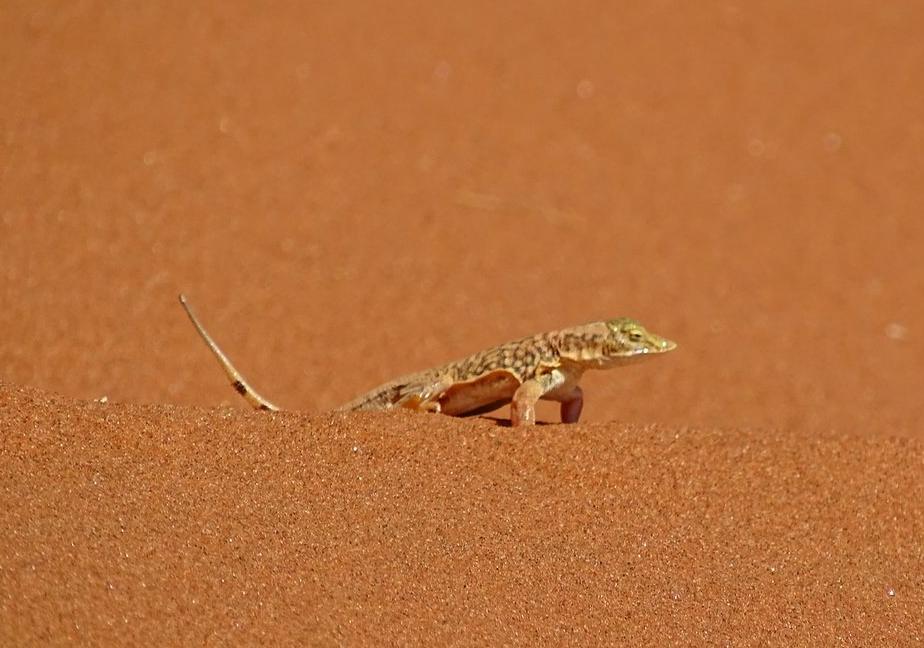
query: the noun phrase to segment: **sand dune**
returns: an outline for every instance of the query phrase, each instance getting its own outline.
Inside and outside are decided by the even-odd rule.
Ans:
[[[527,430],[499,426],[496,421],[409,413],[312,416],[164,406],[136,406],[75,401],[4,385],[0,404],[4,474],[0,495],[3,644],[10,645],[68,638],[99,644],[298,642],[331,644],[564,642],[585,641],[626,644],[801,643],[809,637],[825,643],[900,645],[922,640],[920,587],[924,514],[924,453],[916,441],[845,437],[809,439],[777,430],[682,429],[611,424],[546,425]]]

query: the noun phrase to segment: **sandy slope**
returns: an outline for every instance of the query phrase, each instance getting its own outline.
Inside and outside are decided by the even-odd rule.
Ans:
[[[3,475],[0,491],[1,637],[6,646],[70,637],[98,644],[288,641],[378,645],[410,641],[435,644],[592,640],[633,644],[806,642],[899,645],[924,640],[921,621],[924,514],[924,452],[916,441],[835,437],[809,440],[786,432],[666,428],[600,424],[513,430],[489,420],[461,420],[432,415],[266,415],[186,407],[105,405],[56,398],[6,385],[0,393]]]

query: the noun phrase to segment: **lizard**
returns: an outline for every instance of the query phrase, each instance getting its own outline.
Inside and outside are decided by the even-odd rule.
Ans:
[[[673,350],[678,344],[646,330],[639,322],[627,317],[618,317],[534,335],[499,345],[435,368],[406,375],[380,385],[339,407],[338,411],[386,410],[398,407],[457,416],[482,415],[510,402],[510,421],[512,426],[535,424],[535,404],[541,399],[560,402],[561,423],[578,422],[583,406],[583,391],[578,384],[585,370],[613,368]],[[256,409],[277,411],[281,409],[252,388],[213,339],[194,313],[184,294],[178,298],[193,325],[220,364],[235,390]]]

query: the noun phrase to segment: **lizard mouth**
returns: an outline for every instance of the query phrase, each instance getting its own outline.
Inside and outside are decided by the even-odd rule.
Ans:
[[[652,354],[658,354],[670,351],[676,348],[677,346],[676,342],[661,338],[656,341],[653,345],[647,346],[643,346],[633,350],[629,355],[629,357],[640,356]]]
[[[659,348],[656,349],[655,352],[665,352],[670,351],[677,348],[677,344],[670,340],[661,338]]]

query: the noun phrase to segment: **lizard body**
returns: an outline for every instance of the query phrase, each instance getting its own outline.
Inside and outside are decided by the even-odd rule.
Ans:
[[[561,402],[561,422],[572,423],[579,419],[583,403],[583,393],[578,383],[585,370],[611,368],[676,349],[675,343],[649,332],[636,321],[628,318],[616,318],[535,335],[506,343],[432,369],[405,375],[366,392],[337,409],[342,411],[385,410],[397,407],[461,416],[481,414],[511,402],[511,425],[535,423],[535,403],[541,399]],[[256,392],[230,362],[193,313],[184,296],[180,295],[181,304],[200,335],[217,358],[235,389],[257,409],[276,410],[280,409]]]

